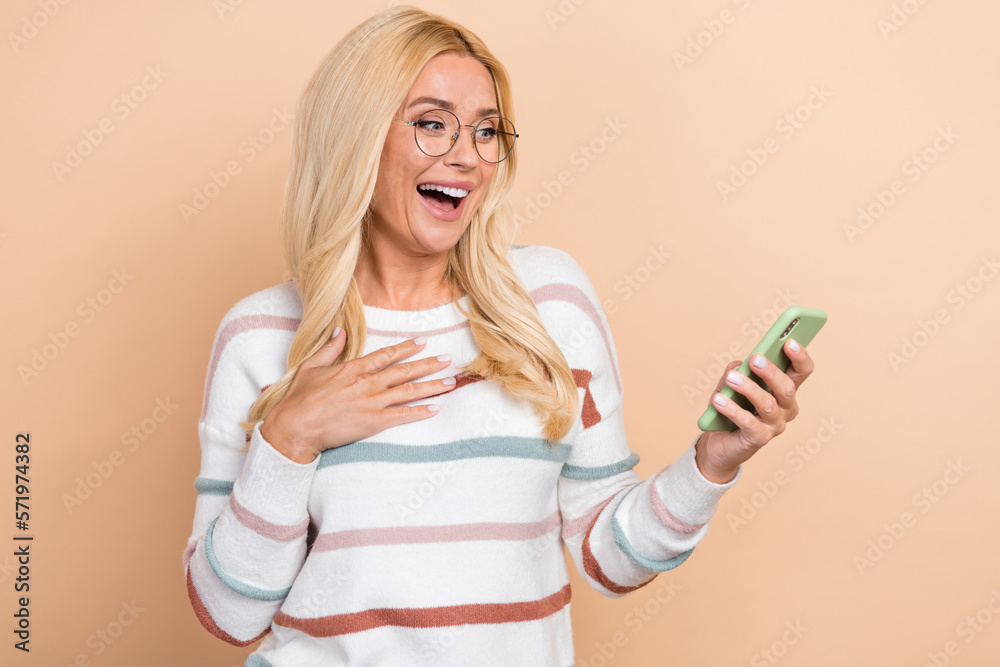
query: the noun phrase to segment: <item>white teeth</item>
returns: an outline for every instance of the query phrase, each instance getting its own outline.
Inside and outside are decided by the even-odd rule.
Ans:
[[[447,187],[429,183],[419,185],[417,189],[424,190],[436,190],[453,197],[464,198],[469,194],[469,191],[463,189]]]

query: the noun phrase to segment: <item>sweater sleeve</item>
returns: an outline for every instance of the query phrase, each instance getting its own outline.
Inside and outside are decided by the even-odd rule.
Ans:
[[[205,406],[198,427],[202,456],[200,472],[194,484],[197,492],[193,530],[182,556],[189,600],[199,621],[211,634],[237,646],[247,646],[265,635],[304,562],[309,521],[307,506],[311,483],[320,458],[303,465],[284,456],[262,437],[258,422],[249,441],[249,451],[241,452],[247,437],[239,426],[262,388],[248,362],[254,354],[253,328],[234,331],[227,315],[217,333],[206,383]]]
[[[697,435],[674,463],[643,480],[633,469],[640,457],[628,446],[623,410],[624,391],[618,369],[617,356],[610,328],[594,288],[583,271],[571,258],[566,272],[579,292],[574,300],[582,314],[574,326],[579,335],[565,350],[579,387],[583,389],[581,415],[582,427],[572,444],[572,448],[558,481],[558,500],[563,520],[562,537],[578,570],[591,586],[608,597],[619,597],[651,582],[658,573],[682,564],[705,535],[722,494],[738,481],[741,471],[725,485],[708,481],[698,470],[693,453]]]

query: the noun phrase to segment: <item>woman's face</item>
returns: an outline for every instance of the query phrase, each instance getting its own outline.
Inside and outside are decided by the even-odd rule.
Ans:
[[[463,127],[456,143],[446,155],[430,158],[417,147],[413,126],[392,122],[382,153],[373,200],[374,217],[371,231],[374,244],[390,243],[408,256],[416,257],[447,252],[458,242],[479,206],[497,166],[484,162],[475,151],[470,128]],[[486,68],[473,57],[448,53],[433,57],[421,71],[395,118],[412,121],[425,111],[440,108],[452,111],[463,125],[474,125],[485,117],[499,114],[491,76]],[[428,188],[429,184],[466,191],[466,197],[455,197],[455,189],[448,196]]]

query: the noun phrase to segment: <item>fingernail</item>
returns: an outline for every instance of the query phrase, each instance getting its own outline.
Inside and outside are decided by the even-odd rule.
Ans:
[[[743,381],[742,377],[734,371],[730,371],[727,376],[727,380],[734,384],[738,385],[742,385]]]
[[[434,404],[428,404],[427,407],[428,410],[433,412],[437,412],[439,410],[439,406]]]
[[[797,352],[800,350],[800,346],[795,339],[790,339],[789,343],[789,347],[793,352]]]
[[[752,363],[756,368],[760,369],[764,369],[766,366],[766,362],[763,356],[757,354],[752,361]]]
[[[341,327],[337,326],[335,328],[331,337],[331,339],[335,339],[339,334],[341,330]]]
[[[453,375],[442,379],[443,384],[448,385],[453,385],[456,383],[456,379]]]
[[[438,361],[443,362],[449,361],[451,358],[450,354],[441,354],[436,357]]]
[[[413,342],[417,344],[418,345],[422,345],[426,344],[427,340],[425,337],[421,336],[413,339]]]
[[[727,405],[728,401],[720,394],[716,394],[713,400],[718,406],[723,407]]]

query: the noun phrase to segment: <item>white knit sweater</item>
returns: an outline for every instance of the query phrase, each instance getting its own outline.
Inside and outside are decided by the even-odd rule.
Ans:
[[[243,298],[224,316],[214,340],[199,427],[202,456],[192,534],[183,555],[189,597],[199,620],[213,635],[241,647],[265,639],[245,663],[247,667],[516,665],[568,667],[574,663],[568,578],[563,544],[588,584],[609,597],[620,597],[683,562],[702,538],[720,497],[736,480],[720,486],[705,479],[695,466],[693,441],[676,462],[643,481],[633,469],[639,458],[628,446],[622,408],[623,391],[613,339],[596,291],[580,266],[568,253],[547,246],[512,246],[509,259],[576,377],[581,406],[573,429],[559,443],[547,444],[531,405],[478,376],[459,375],[455,390],[411,403],[440,404],[438,415],[385,430],[369,438],[327,451],[307,465],[288,460],[261,437],[259,423],[244,454],[245,435],[238,426],[263,389],[281,377],[303,310],[291,280]],[[480,353],[466,320],[453,303],[422,311],[397,311],[365,306],[368,353],[422,334],[429,339],[425,349],[410,360],[450,352],[453,364],[419,381],[452,376]]]

